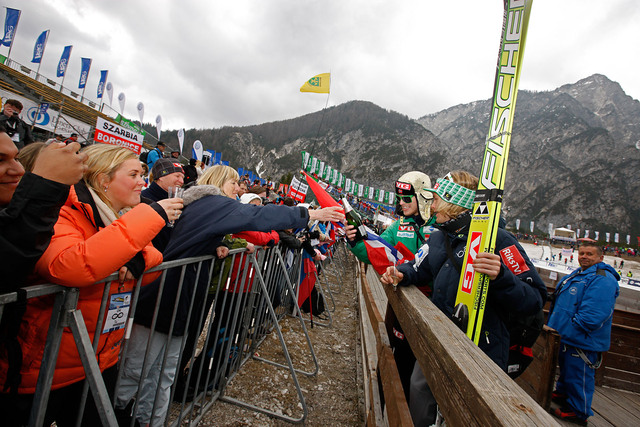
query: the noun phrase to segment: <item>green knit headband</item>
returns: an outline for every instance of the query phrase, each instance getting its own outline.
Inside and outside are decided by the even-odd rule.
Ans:
[[[462,186],[450,180],[442,178],[438,178],[436,184],[433,189],[428,189],[427,191],[435,192],[444,201],[468,209],[472,209],[475,196],[475,191]]]

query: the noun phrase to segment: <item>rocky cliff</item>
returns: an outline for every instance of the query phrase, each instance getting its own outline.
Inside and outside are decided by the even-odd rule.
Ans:
[[[525,225],[534,220],[539,228],[546,231],[549,221],[558,227],[570,224],[575,228],[598,230],[603,240],[605,232],[636,235],[640,235],[640,196],[638,181],[640,158],[640,103],[625,94],[620,86],[603,75],[595,75],[548,92],[519,91],[505,190],[505,213],[510,224],[519,217]],[[421,170],[434,177],[443,176],[448,170],[466,169],[478,175],[488,128],[490,99],[457,106],[415,120],[364,101],[354,101],[293,119],[245,127],[230,127],[187,131],[187,140],[200,139],[206,148],[223,151],[223,158],[231,161],[232,165],[247,167],[275,180],[300,167],[302,150],[310,152],[359,183],[391,191],[395,179],[408,170]]]

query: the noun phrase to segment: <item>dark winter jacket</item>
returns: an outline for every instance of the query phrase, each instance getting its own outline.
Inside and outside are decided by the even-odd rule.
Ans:
[[[562,342],[585,350],[597,352],[607,351],[610,346],[610,340],[612,317],[616,299],[619,293],[619,275],[610,265],[600,262],[583,271],[579,268],[563,278],[556,287],[554,305],[549,317],[548,325],[559,332]]]
[[[148,201],[157,202],[168,198],[168,192],[159,186],[156,182],[152,182],[150,186],[141,192],[142,203],[148,203]],[[162,252],[164,251],[169,240],[173,229],[172,227],[165,226],[154,238],[152,242],[155,248]]]
[[[498,277],[490,282],[479,346],[497,365],[506,371],[510,340],[507,324],[510,314],[529,315],[538,312],[546,300],[546,288],[525,252],[514,237],[503,229],[498,229],[496,247],[496,252],[502,257],[502,267]],[[398,270],[405,275],[400,285],[421,284],[433,282],[433,303],[450,318],[453,314],[467,238],[468,225],[460,235],[449,234],[453,256],[459,266],[454,265],[448,257],[447,252],[444,231],[439,230],[431,234],[427,244],[416,254],[416,260],[399,266]]]
[[[216,186],[196,186],[186,190],[183,198],[185,207],[181,216],[176,222],[172,236],[163,254],[164,260],[168,261],[190,257],[215,254],[216,248],[222,244],[222,240],[225,235],[245,231],[269,231],[275,229],[297,228],[306,226],[308,219],[308,212],[305,208],[281,206],[271,204],[264,206],[247,205],[222,195]],[[173,332],[174,337],[184,335],[188,311],[193,296],[195,302],[192,313],[198,313],[205,298],[209,284],[208,276],[211,260],[203,263],[200,274],[197,278],[196,265],[191,265],[186,271],[180,297],[176,298],[182,268],[175,268],[167,272],[156,328],[159,332],[168,333],[174,306],[178,304],[177,315]],[[135,316],[135,323],[150,327],[160,284],[160,279],[141,289]]]
[[[297,250],[302,247],[302,243],[295,235],[284,230],[277,231],[280,241],[285,248]]]
[[[0,269],[3,273],[2,285],[0,285],[0,293],[12,291],[25,285],[26,278],[32,272],[37,261],[49,245],[59,213],[69,194],[69,186],[45,179],[32,173],[26,173],[22,178],[8,206],[0,206]]]
[[[35,142],[31,134],[31,130],[30,126],[17,116],[9,117],[2,113],[0,113],[0,124],[6,128],[6,132],[14,142],[20,151],[25,145]]]
[[[26,173],[21,179],[9,204],[5,206],[0,206],[0,270],[3,276],[0,286],[0,293],[12,292],[28,284],[27,279],[34,269],[37,262],[49,245],[59,213],[69,194],[70,186],[45,179],[32,173]],[[17,390],[21,380],[20,375],[22,360],[22,350],[18,338],[22,318],[26,309],[27,301],[23,299],[3,306],[3,313],[0,325],[0,360],[9,361],[6,367],[7,371],[4,377],[7,381],[0,381],[0,390]]]

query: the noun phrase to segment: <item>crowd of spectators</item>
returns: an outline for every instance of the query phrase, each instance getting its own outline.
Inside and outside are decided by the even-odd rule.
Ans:
[[[2,293],[17,291],[21,297],[18,302],[4,305],[0,333],[0,405],[6,425],[26,425],[32,405],[53,306],[53,297],[27,298],[21,288],[32,284],[51,283],[79,289],[78,307],[92,341],[99,330],[97,358],[104,383],[121,419],[133,416],[126,409],[133,396],[137,396],[136,421],[142,425],[162,425],[168,406],[168,393],[176,376],[181,377],[184,366],[177,366],[181,338],[186,334],[196,337],[203,325],[188,319],[187,308],[195,295],[197,304],[212,304],[210,284],[192,272],[182,277],[178,268],[169,270],[162,282],[159,273],[143,273],[162,262],[200,255],[214,255],[219,259],[226,258],[230,247],[246,247],[249,253],[256,246],[273,246],[281,238],[276,230],[304,229],[316,221],[343,221],[344,215],[337,208],[315,209],[293,205],[290,200],[266,187],[244,184],[233,168],[217,165],[202,171],[198,164],[182,165],[178,156],[165,157],[162,142],[143,162],[130,150],[115,145],[95,144],[84,148],[74,139],[42,143],[30,141],[14,126],[10,131],[0,126],[0,247],[3,271]],[[45,416],[45,424],[73,425],[79,412],[84,411],[83,425],[100,425],[99,411],[90,393],[84,408],[79,408],[87,375],[70,329],[65,328],[63,334]],[[137,281],[143,279],[127,353],[120,354],[126,326],[98,325],[106,285],[97,283],[115,272],[119,278],[108,287],[107,322],[112,309],[130,310],[121,303],[130,300]],[[143,374],[140,369],[148,348],[153,348],[159,342],[163,349],[152,354],[151,369]],[[150,335],[151,321],[161,281],[164,287],[160,301],[158,322]],[[168,198],[167,187],[187,185],[183,198]],[[230,278],[239,282],[243,276],[236,269],[246,264],[239,262],[231,267]],[[170,337],[167,323],[175,306],[178,314]],[[245,292],[252,287],[250,282],[237,284],[230,292]],[[123,371],[118,393],[114,396],[119,362]],[[162,389],[159,400],[154,403],[158,385]],[[162,360],[165,346],[169,348],[167,360]],[[148,183],[144,178],[146,167],[150,170]],[[13,113],[12,104],[7,102],[6,111]],[[175,228],[166,227],[170,221],[175,221]],[[140,376],[146,377],[138,389]]]
[[[253,288],[253,267],[246,259],[259,247],[281,247],[303,251],[311,260],[322,261],[329,239],[328,223],[345,220],[340,208],[314,209],[261,182],[224,165],[206,166],[197,160],[181,163],[179,150],[170,150],[162,141],[143,158],[120,146],[95,144],[83,148],[76,135],[36,143],[19,118],[21,104],[7,101],[0,120],[0,258],[5,276],[0,292],[18,292],[18,302],[4,305],[0,330],[0,409],[7,425],[25,425],[29,419],[53,307],[53,297],[26,299],[23,287],[46,282],[79,289],[77,306],[92,341],[97,342],[97,361],[110,398],[114,402],[119,422],[129,425],[133,418],[141,425],[162,425],[166,419],[172,387],[178,399],[188,399],[216,382],[194,384],[187,373],[210,365],[216,338],[196,357],[196,341],[205,327],[204,318],[191,315],[212,311],[219,324],[238,314],[220,303],[219,295],[244,295]],[[419,225],[432,224],[436,228],[423,236],[432,253],[414,241],[410,251],[417,256],[411,263],[387,269],[382,276],[383,283],[429,287],[427,294],[445,314],[452,315],[455,293],[451,284],[457,284],[470,220],[471,201],[478,179],[461,171],[438,180],[438,186],[417,183],[412,194],[395,191],[399,199],[395,212],[349,195],[350,204],[365,215],[365,223],[380,235],[384,228],[367,218],[380,211],[392,217],[405,219],[393,223],[401,237],[414,230],[407,217],[420,218]],[[514,311],[532,313],[539,311],[546,298],[545,288],[517,240],[539,242],[534,234],[518,233],[514,236],[500,228],[497,242],[502,255],[479,253],[473,268],[491,278],[493,293],[485,314],[486,341],[479,345],[499,367],[506,369],[509,338],[504,321]],[[91,394],[82,408],[80,404],[87,375],[70,329],[64,329],[45,416],[45,424],[74,425],[79,412],[84,412],[83,425],[100,425],[100,412]],[[433,421],[435,403],[417,363],[407,377],[413,419]],[[138,282],[142,283],[132,319],[128,348],[121,350],[126,324],[98,324],[107,294],[109,313],[130,311],[121,301],[129,301]],[[213,255],[199,267],[203,271],[216,271],[213,275],[196,273],[196,269],[171,268],[165,274],[145,272],[163,262],[204,255]],[[594,250],[580,263],[584,270],[600,275],[603,254]],[[505,266],[502,251],[519,252],[526,275]],[[425,214],[405,208],[423,191],[429,201]],[[606,245],[602,252],[637,257],[638,250]],[[171,186],[185,188],[183,197],[168,197]],[[98,283],[116,271],[119,279],[108,286]],[[590,415],[589,399],[577,416],[584,420]],[[246,249],[244,253],[226,262],[230,249]],[[269,297],[274,305],[280,304],[277,291]],[[594,347],[593,358],[607,345]],[[349,238],[353,240],[356,231],[347,226]],[[562,418],[576,416],[576,412],[564,412]],[[562,382],[556,391],[566,393]],[[617,275],[611,274],[611,290]],[[460,196],[450,202],[451,193]],[[134,397],[137,409],[131,413]]]

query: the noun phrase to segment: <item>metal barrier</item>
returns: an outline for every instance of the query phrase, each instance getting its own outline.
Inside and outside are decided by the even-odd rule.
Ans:
[[[26,288],[27,299],[53,294],[55,299],[31,413],[29,425],[38,426],[43,424],[63,330],[68,327],[74,337],[86,376],[81,406],[83,408],[90,390],[103,426],[123,425],[122,417],[131,416],[128,424],[134,426],[136,416],[151,417],[151,425],[177,425],[198,423],[217,399],[228,402],[290,422],[304,422],[308,411],[296,374],[314,376],[319,372],[318,362],[302,314],[297,305],[298,287],[301,268],[301,251],[293,252],[277,247],[249,254],[244,250],[233,250],[223,261],[211,256],[198,257],[166,262],[147,271],[145,275],[156,272],[162,273],[152,284],[141,286],[144,276],[139,279],[131,297],[131,308],[121,349],[118,375],[112,403],[95,356],[106,316],[109,312],[111,284],[118,279],[115,274],[96,284],[103,287],[102,301],[92,343],[81,312],[77,308],[79,289],[53,285],[34,286]],[[225,395],[227,384],[250,358],[289,370],[303,413],[297,417],[289,417]],[[297,318],[315,368],[306,372],[294,366],[278,322],[287,315]],[[255,352],[270,332],[277,335],[286,363],[258,357]],[[149,329],[137,321],[141,291],[156,298]],[[344,244],[336,244],[334,255],[324,263],[323,271],[330,269],[337,278],[346,265],[335,256]],[[0,295],[0,316],[5,304],[17,301],[17,293]],[[170,310],[162,303],[163,298],[170,298]],[[331,292],[328,280],[324,279],[325,285],[322,289]],[[75,425],[82,425],[82,408]],[[140,370],[132,374],[133,365]]]

